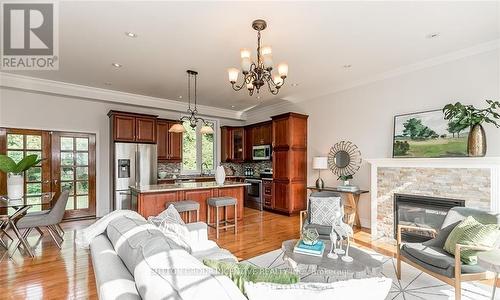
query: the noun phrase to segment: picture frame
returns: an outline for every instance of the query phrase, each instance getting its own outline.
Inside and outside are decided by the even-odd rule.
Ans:
[[[393,139],[393,144],[392,148],[393,158],[433,158],[456,157],[468,157],[467,140],[469,128],[463,128],[449,120],[444,120],[444,113],[439,109],[403,114],[394,116]]]

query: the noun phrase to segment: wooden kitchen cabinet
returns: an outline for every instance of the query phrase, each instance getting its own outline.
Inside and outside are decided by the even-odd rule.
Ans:
[[[295,214],[306,208],[307,161],[307,117],[309,116],[295,113],[288,113],[272,117],[273,157],[273,186],[272,209],[289,214]]]
[[[253,125],[253,145],[270,145],[272,142],[272,123],[270,122],[263,122],[265,123],[260,123],[256,125]]]
[[[245,134],[245,161],[247,161],[251,162],[253,159],[253,132],[254,128],[251,126],[247,126],[244,128]]]
[[[157,151],[158,161],[178,162],[182,161],[182,133],[173,133],[168,130],[175,124],[180,123],[174,120],[158,119],[157,124],[157,145],[158,143]]]
[[[263,200],[263,205],[265,208],[272,209],[273,205],[273,200],[272,202],[273,196],[273,181],[267,179],[262,181],[264,183],[262,184],[263,188],[262,194]]]
[[[112,138],[113,142],[127,142],[150,143],[156,143],[157,134],[156,133],[157,127],[156,120],[157,116],[151,115],[130,113],[126,112],[114,111],[113,110],[108,113],[110,119]]]
[[[246,156],[245,141],[245,131],[243,127],[239,127],[221,126],[221,158],[222,162],[243,162]]]

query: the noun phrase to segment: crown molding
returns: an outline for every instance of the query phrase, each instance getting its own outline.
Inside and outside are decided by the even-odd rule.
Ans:
[[[355,81],[350,82],[336,87],[329,91],[306,98],[294,98],[288,99],[290,102],[297,103],[305,101],[312,100],[322,97],[334,94],[360,86],[367,85],[376,82],[400,76],[409,73],[432,67],[471,56],[495,50],[500,48],[500,39],[496,39],[488,42],[483,43],[467,48],[452,52],[446,54],[421,61],[394,69]]]
[[[186,112],[187,105],[183,102],[161,98],[147,96],[86,86],[63,82],[55,81],[20,75],[10,73],[0,72],[0,87],[5,88],[65,96],[82,100],[108,102],[125,105],[145,107],[180,112]],[[245,115],[243,111],[236,111],[208,106],[202,105],[198,105],[198,109],[202,112],[202,115],[207,116],[238,120],[245,120]]]

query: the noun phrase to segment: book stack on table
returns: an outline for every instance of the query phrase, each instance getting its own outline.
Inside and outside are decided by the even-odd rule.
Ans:
[[[298,254],[302,254],[314,256],[322,257],[324,252],[325,247],[325,243],[321,240],[320,240],[314,245],[309,245],[305,244],[302,240],[299,240],[295,246],[293,252]]]

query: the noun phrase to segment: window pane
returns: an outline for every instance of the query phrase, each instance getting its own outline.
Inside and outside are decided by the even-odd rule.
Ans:
[[[84,166],[88,165],[88,153],[76,153],[76,161],[77,165]]]
[[[42,188],[41,183],[27,183],[26,185],[27,195],[40,195],[42,191]]]
[[[88,167],[77,167],[76,170],[76,179],[79,180],[87,180],[88,178]]]
[[[88,181],[78,181],[76,186],[77,188],[77,194],[80,195],[88,194]]]
[[[203,169],[209,170],[213,170],[214,168],[214,134],[203,134],[201,135],[202,139],[202,157]],[[210,127],[214,128],[214,124],[212,123],[207,123]]]
[[[186,130],[183,134],[183,167],[182,165],[183,170],[193,170],[193,171],[197,169],[196,162],[196,153],[197,149],[196,142],[196,128],[190,127],[189,122],[184,122],[184,126]]]
[[[37,158],[39,159],[43,158],[42,157],[41,151],[26,151],[26,155],[37,155]],[[37,165],[41,165],[41,161],[40,163]]]
[[[69,137],[61,137],[61,150],[73,150],[73,138]]]
[[[27,212],[37,212],[42,210],[41,207],[42,209],[41,205],[36,205],[32,206],[31,208],[29,208]]]
[[[27,182],[28,181],[35,181],[40,182],[42,178],[42,171],[41,167],[33,167],[26,171]]]
[[[35,205],[40,206],[41,204],[41,197],[27,197],[27,204],[31,205]]]
[[[70,197],[69,196],[68,201],[66,205],[66,210],[70,210],[74,209],[74,197]]]
[[[26,147],[27,149],[36,150],[41,150],[41,136],[27,135],[26,138]]]
[[[74,165],[73,157],[73,153],[69,152],[61,152],[61,165],[66,165],[70,166]]]
[[[24,148],[23,141],[23,135],[15,134],[8,134],[7,137],[7,148],[10,149],[22,149]]]
[[[73,167],[61,167],[61,179],[62,181],[66,181],[70,180],[70,181],[74,180],[74,171]]]
[[[7,155],[11,158],[17,163],[18,163],[22,160],[24,156],[24,152],[22,151],[7,151]]]
[[[89,207],[88,200],[88,196],[77,196],[77,209],[82,209],[87,208]]]
[[[88,151],[88,138],[77,138],[76,141],[76,150],[79,151]]]
[[[70,191],[70,195],[74,195],[74,182],[61,182],[61,191],[65,191],[68,190]]]

